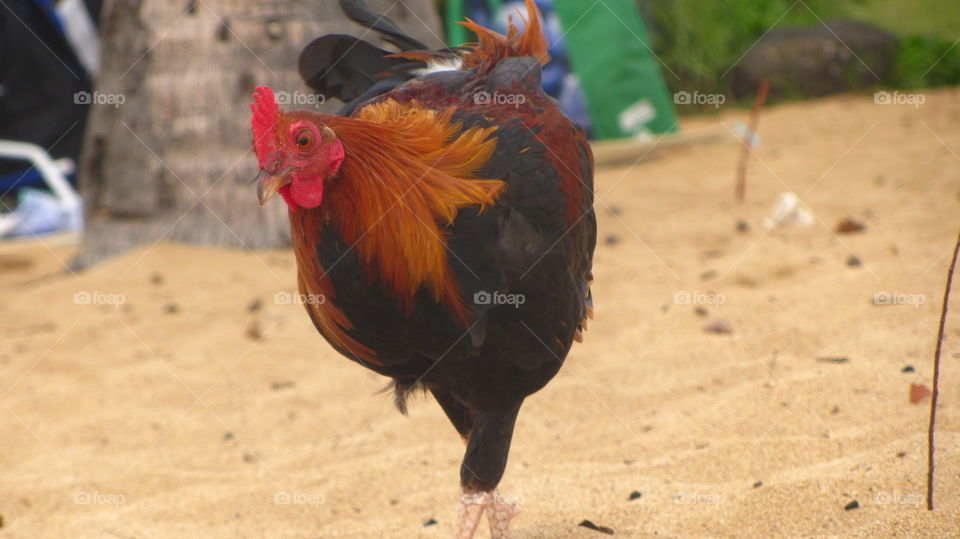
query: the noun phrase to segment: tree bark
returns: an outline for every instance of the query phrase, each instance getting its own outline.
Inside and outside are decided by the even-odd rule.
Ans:
[[[85,202],[86,226],[82,251],[75,264],[81,267],[144,244],[168,241],[246,248],[274,248],[289,245],[289,227],[283,203],[259,208],[252,180],[258,167],[251,146],[249,101],[256,85],[307,95],[308,90],[297,75],[297,59],[302,48],[315,37],[332,32],[362,36],[367,31],[343,17],[336,0],[272,0],[268,2],[228,0],[107,0],[102,11],[103,68],[92,103],[79,171],[80,190]],[[369,0],[370,8],[386,14],[413,36],[432,46],[441,46],[440,25],[431,0]],[[317,107],[322,112],[334,112],[340,104],[332,100]],[[376,43],[375,32],[365,36]]]

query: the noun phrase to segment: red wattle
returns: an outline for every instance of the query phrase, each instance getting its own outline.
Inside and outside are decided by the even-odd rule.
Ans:
[[[323,195],[323,182],[322,178],[308,180],[298,179],[293,181],[292,183],[284,187],[289,187],[290,197],[295,204],[301,207],[309,209],[318,207],[322,201]]]

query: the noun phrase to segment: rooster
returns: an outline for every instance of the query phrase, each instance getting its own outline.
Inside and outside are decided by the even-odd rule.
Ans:
[[[511,23],[506,37],[470,21],[463,23],[480,37],[478,43],[450,51],[406,51],[390,57],[433,67],[425,76],[408,69],[399,76],[368,81],[375,89],[340,115],[280,110],[271,88],[257,87],[252,105],[253,146],[259,163],[258,194],[262,205],[278,192],[288,207],[300,292],[324,300],[304,303],[316,330],[342,355],[392,380],[397,408],[406,413],[406,397],[417,388],[431,393],[466,444],[460,474],[462,491],[456,538],[472,538],[485,512],[494,538],[509,537],[508,522],[517,512],[495,490],[504,473],[516,419],[525,398],[545,386],[555,375],[592,314],[591,269],[597,224],[593,208],[593,157],[585,135],[540,88],[540,68],[549,58],[536,5],[526,0],[525,31]]]

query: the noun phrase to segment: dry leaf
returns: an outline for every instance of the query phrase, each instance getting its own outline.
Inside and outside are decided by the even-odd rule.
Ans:
[[[926,386],[922,384],[911,384],[910,391],[910,404],[917,404],[921,402],[927,398],[931,394],[931,390]]]

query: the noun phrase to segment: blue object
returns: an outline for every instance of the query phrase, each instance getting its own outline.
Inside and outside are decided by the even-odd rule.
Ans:
[[[44,186],[45,184],[39,171],[32,167],[22,172],[0,176],[0,194],[7,193],[19,188],[26,187]],[[71,183],[75,183],[74,178],[70,177]]]
[[[73,214],[80,211],[78,206],[69,210],[63,206],[58,199],[49,192],[36,189],[20,189],[17,208],[11,215],[15,218],[12,230],[6,231],[7,235],[16,236],[27,236],[38,235],[63,230],[72,230],[79,221],[79,216]]]
[[[55,3],[53,0],[34,0],[34,2],[48,18],[61,35],[65,34],[63,23],[56,10]]]
[[[580,86],[578,77],[571,69],[564,39],[564,30],[554,9],[552,0],[535,0],[543,18],[542,25],[549,47],[548,51],[552,60],[542,68],[542,85],[546,93],[559,101],[566,114],[589,133],[591,125],[585,95]],[[511,0],[500,4],[496,13],[491,13],[498,3],[487,0],[466,0],[466,13],[469,18],[484,26],[506,34],[508,18],[512,17],[514,24],[522,27],[523,21],[519,15],[527,13],[523,1]]]

